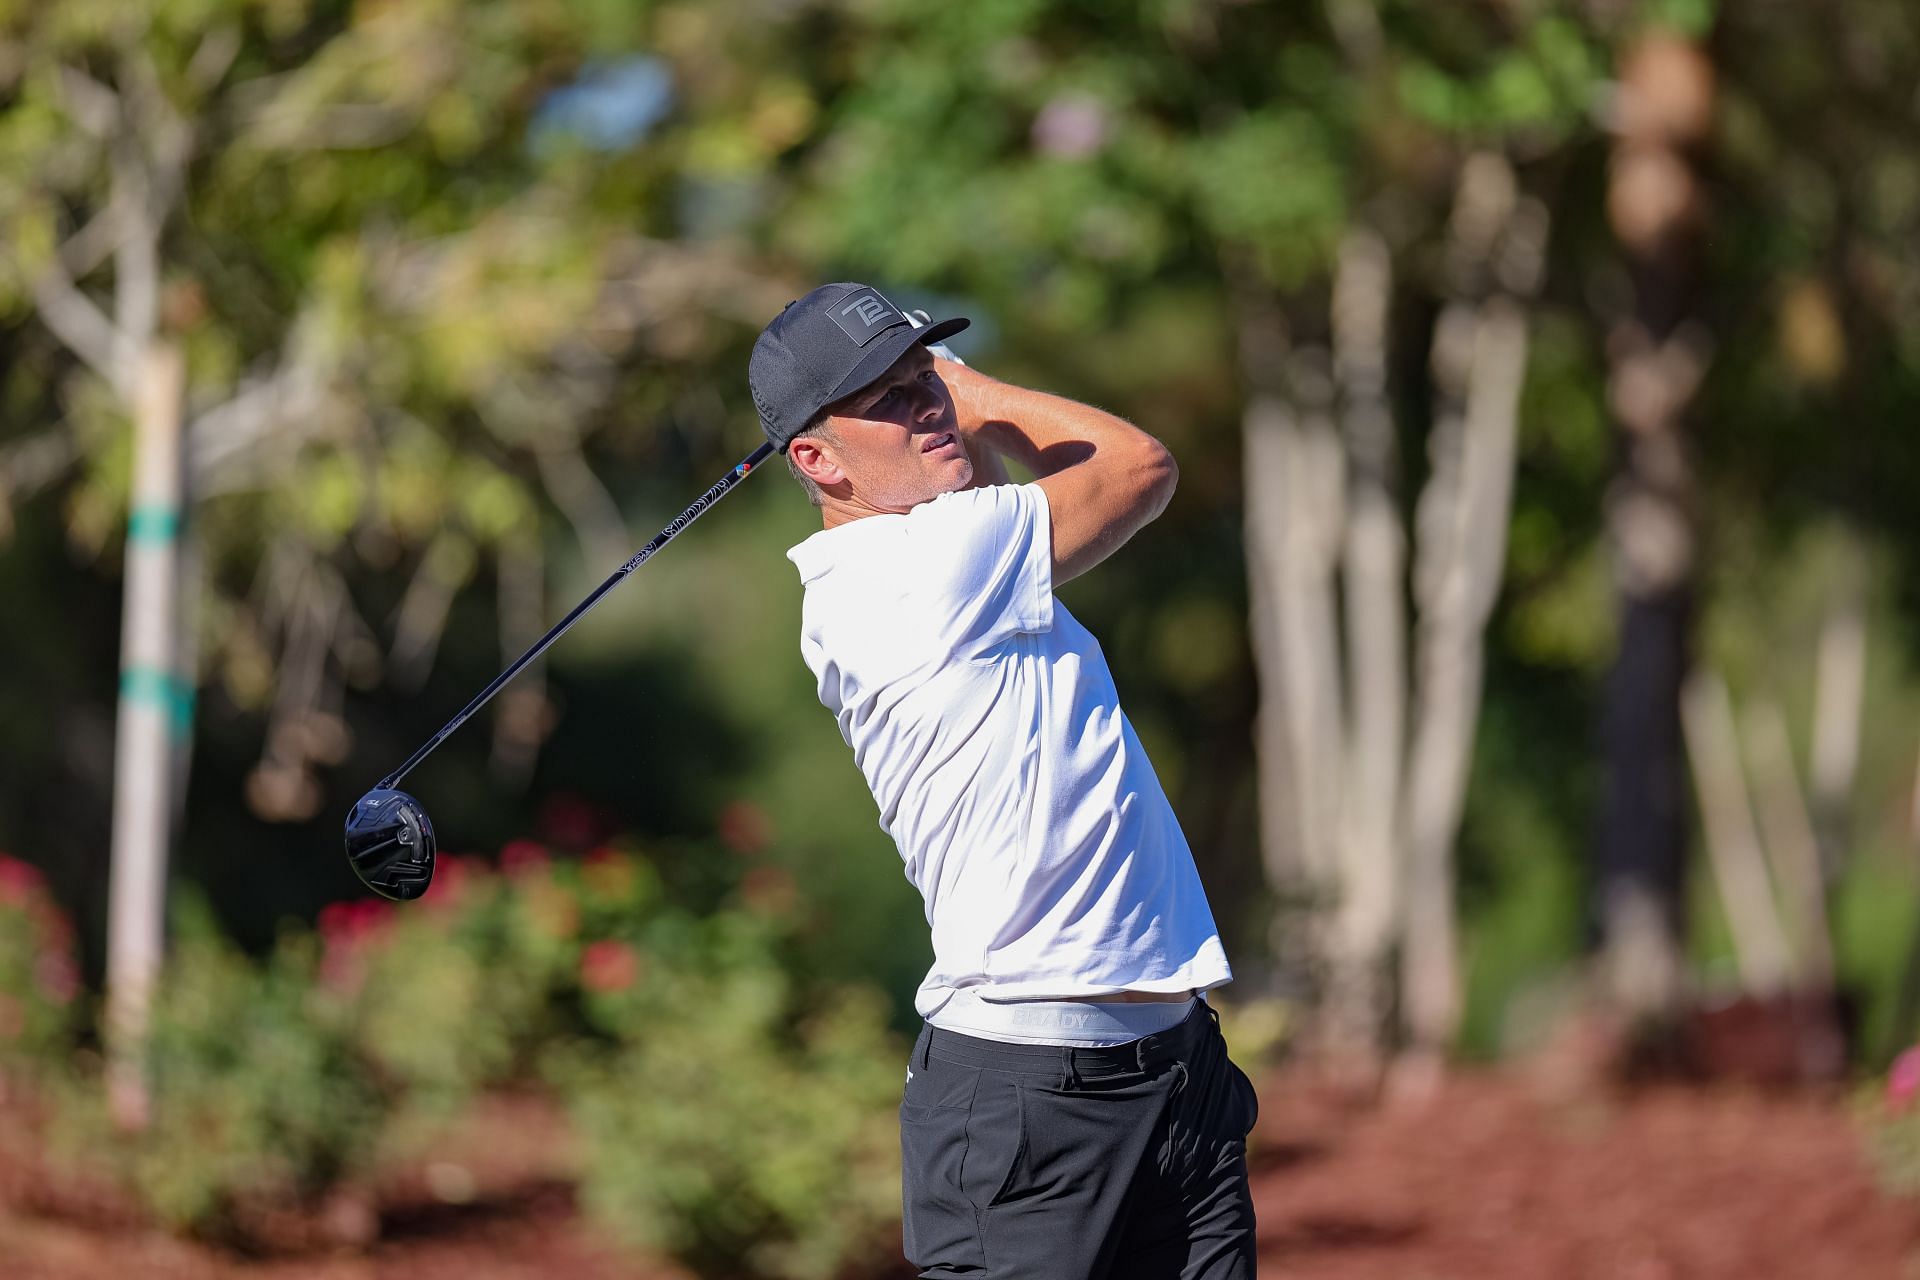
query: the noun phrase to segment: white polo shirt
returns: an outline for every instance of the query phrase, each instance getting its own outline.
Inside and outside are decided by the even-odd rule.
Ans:
[[[915,1003],[930,1018],[960,989],[986,1000],[1073,999],[1130,989],[1173,992],[1225,984],[1231,974],[1187,843],[1148,759],[1120,708],[1111,674],[1095,639],[1053,598],[1049,503],[1038,484],[997,486],[944,495],[900,515],[872,516],[814,534],[788,552],[805,585],[801,648],[824,705],[835,714],[924,904],[936,955]]]

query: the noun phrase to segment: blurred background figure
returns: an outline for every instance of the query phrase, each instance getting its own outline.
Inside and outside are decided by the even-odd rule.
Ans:
[[[1821,1247],[1862,1275],[1893,1272],[1911,1243],[1920,1178],[1919,1072],[1898,1055],[1920,1036],[1920,600],[1920,14],[1899,0],[1733,6],[1709,0],[1092,4],[749,0],[558,6],[526,0],[60,0],[0,12],[0,1167],[0,1263],[97,1273],[140,1250],[97,1224],[140,1219],[250,1247],[396,1249],[517,1225],[530,1274],[881,1275],[898,1255],[897,1049],[927,957],[920,908],[791,641],[800,590],[779,553],[810,526],[793,485],[755,482],[652,564],[414,776],[454,854],[417,910],[364,903],[338,849],[344,809],[755,439],[745,357],[763,320],[816,279],[870,279],[900,305],[976,317],[955,349],[993,374],[1113,408],[1171,446],[1184,482],[1162,521],[1064,598],[1097,634],[1181,821],[1236,963],[1235,1057],[1268,1062],[1268,1115],[1253,1144],[1268,1264],[1476,1274],[1806,1274],[1793,1206],[1830,1205]],[[1471,1252],[1501,1168],[1569,1171],[1502,1250]],[[1572,1209],[1605,1177],[1646,1192],[1602,1244]],[[1555,1146],[1535,1107],[1610,1128],[1588,1156]],[[756,1123],[689,1130],[735,1089]],[[1728,1083],[1783,1091],[1741,1112]],[[1866,1079],[1874,1101],[1849,1112],[1834,1093]]]

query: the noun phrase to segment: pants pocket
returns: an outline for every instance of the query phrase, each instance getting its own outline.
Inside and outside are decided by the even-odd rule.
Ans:
[[[977,1216],[962,1181],[968,1146],[967,1136],[968,1110],[903,1103],[900,1109],[903,1180],[903,1246],[906,1257],[923,1270],[941,1267],[956,1269],[984,1268],[984,1255],[979,1242]]]

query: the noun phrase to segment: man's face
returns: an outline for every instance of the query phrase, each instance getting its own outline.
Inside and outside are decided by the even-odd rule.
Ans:
[[[837,471],[837,480],[815,476],[830,501],[862,514],[877,512],[902,513],[941,494],[961,490],[972,480],[973,466],[958,431],[954,406],[946,385],[935,370],[932,354],[923,346],[914,345],[878,379],[828,408],[831,442],[805,444]]]

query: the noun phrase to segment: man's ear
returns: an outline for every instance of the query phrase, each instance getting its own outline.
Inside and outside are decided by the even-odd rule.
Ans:
[[[820,489],[830,489],[844,482],[846,478],[844,471],[816,438],[802,436],[791,443],[788,453],[795,467]]]

